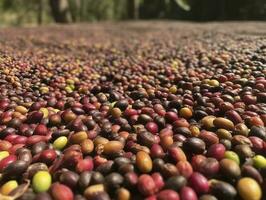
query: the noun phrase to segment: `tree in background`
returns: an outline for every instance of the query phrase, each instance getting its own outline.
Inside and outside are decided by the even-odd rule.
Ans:
[[[43,22],[43,0],[39,0],[38,4],[38,8],[37,19],[38,25],[41,25]]]
[[[139,2],[140,4],[139,0],[127,0],[127,6],[128,18],[131,19],[138,19],[139,17]]]
[[[69,3],[68,0],[49,0],[52,13],[53,19],[54,17],[55,22],[62,23],[67,23],[71,22],[71,15],[69,7]]]

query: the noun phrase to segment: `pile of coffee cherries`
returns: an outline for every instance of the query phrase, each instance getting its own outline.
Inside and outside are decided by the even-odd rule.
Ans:
[[[213,29],[206,25],[154,23],[140,24],[117,24],[100,24],[44,27],[38,28],[5,29],[0,31],[0,199],[5,200],[127,200],[131,199],[160,200],[266,200],[266,39],[260,35],[250,34],[227,33],[223,30],[227,25],[221,25]]]

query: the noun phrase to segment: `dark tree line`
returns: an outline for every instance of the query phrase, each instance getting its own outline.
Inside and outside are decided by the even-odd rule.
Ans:
[[[266,20],[266,0],[0,0],[0,23],[6,21],[13,24],[30,23],[36,23],[40,24],[54,21],[60,23],[71,23],[88,21],[111,20],[122,20],[145,19],[169,19],[201,21],[238,20]]]
[[[266,0],[188,0],[188,4],[190,5],[190,11],[185,11],[173,0],[167,0],[169,1],[161,0],[144,0],[140,7],[140,18],[148,19],[153,18],[179,19],[183,20],[204,21],[209,21],[232,20],[266,20]]]
[[[198,21],[227,20],[266,20],[266,0],[182,0],[182,2],[187,3],[191,10],[185,11],[179,1],[175,0],[124,0],[126,5],[124,9],[126,11],[126,15],[121,15],[119,19],[178,19]],[[81,0],[69,0],[73,5],[73,1],[74,1],[79,5]],[[49,1],[63,2],[68,0],[51,0]],[[105,1],[116,1],[114,0],[102,0]],[[65,16],[64,12],[61,13]],[[119,3],[121,4],[121,0]]]

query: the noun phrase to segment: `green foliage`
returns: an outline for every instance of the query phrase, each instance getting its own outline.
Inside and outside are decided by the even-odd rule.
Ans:
[[[126,8],[125,10],[126,5],[126,1],[124,0],[96,0],[98,1],[92,0],[81,0],[81,10],[82,8],[81,15],[81,21],[90,21],[109,20],[118,20],[123,19],[126,15]]]
[[[85,16],[85,20],[94,21],[101,20],[112,19],[113,18],[113,14],[112,10],[113,6],[113,1],[99,0],[96,1],[92,0],[87,0],[85,8],[86,8]]]
[[[38,0],[0,0],[0,20],[1,24],[0,25],[8,25],[19,26],[25,24],[37,24],[37,14],[38,14],[37,10],[38,4]],[[46,5],[47,14],[45,16],[46,22],[51,21],[51,19],[50,15],[48,11],[48,5]]]

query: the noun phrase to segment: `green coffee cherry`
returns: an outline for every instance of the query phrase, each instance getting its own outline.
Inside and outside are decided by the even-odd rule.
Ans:
[[[266,168],[266,158],[264,156],[260,155],[257,155],[253,157],[254,166],[257,168]]]
[[[48,171],[40,171],[36,173],[33,178],[32,183],[34,191],[38,193],[40,192],[44,192],[48,190],[50,188],[52,180],[51,176]]]
[[[67,137],[63,136],[62,136],[58,138],[54,141],[53,146],[54,148],[58,150],[62,150],[66,145],[68,141]]]
[[[224,155],[224,158],[226,158],[230,159],[234,161],[238,164],[240,164],[240,160],[239,157],[235,152],[231,151],[226,151]]]
[[[66,86],[65,89],[66,92],[69,93],[73,92],[73,90],[70,86]]]
[[[73,90],[75,89],[75,87],[72,83],[71,85],[68,86]]]
[[[110,108],[113,108],[117,101],[115,101],[111,103]]]

